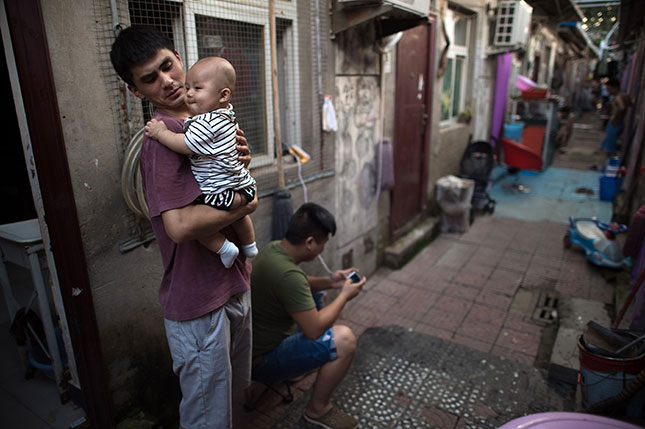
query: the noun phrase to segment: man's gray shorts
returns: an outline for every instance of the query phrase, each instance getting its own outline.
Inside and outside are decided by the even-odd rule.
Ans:
[[[249,385],[251,361],[251,332],[250,291],[235,295],[223,306],[197,319],[179,322],[165,319],[166,333],[173,361],[173,371],[179,376],[182,398],[179,410],[181,425],[186,428],[230,428],[232,424],[232,392],[241,392]]]

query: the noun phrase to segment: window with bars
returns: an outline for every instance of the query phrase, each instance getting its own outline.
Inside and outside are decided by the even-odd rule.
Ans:
[[[250,0],[237,2],[212,0],[208,1],[188,0],[181,2],[166,0],[129,0],[128,9],[131,23],[155,26],[174,42],[175,47],[184,61],[185,67],[189,67],[199,59],[209,56],[220,56],[229,60],[236,69],[237,79],[231,102],[234,107],[240,126],[244,131],[253,154],[252,168],[272,164],[274,160],[273,102],[272,98],[269,20],[268,1]],[[276,4],[276,30],[279,89],[281,138],[283,142],[301,144],[301,98],[298,68],[298,24],[296,2],[279,0]],[[143,109],[145,121],[150,117],[151,109],[144,101]]]
[[[471,24],[471,20],[452,11],[448,11],[447,15],[446,28],[448,35],[453,42],[450,46],[447,56],[447,62],[442,81],[441,122],[447,123],[456,119],[465,106],[465,95],[466,75],[468,63],[468,56]]]

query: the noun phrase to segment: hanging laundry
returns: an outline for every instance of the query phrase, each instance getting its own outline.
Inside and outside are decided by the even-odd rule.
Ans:
[[[332,102],[331,95],[325,95],[324,99],[322,117],[323,124],[322,125],[323,130],[329,132],[334,131],[334,132],[338,130],[336,115],[334,107]]]

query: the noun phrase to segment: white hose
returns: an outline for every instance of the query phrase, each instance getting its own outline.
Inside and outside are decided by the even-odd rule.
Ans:
[[[298,169],[298,177],[302,187],[304,199],[304,202],[307,203],[308,201],[308,194],[306,185],[304,180],[302,176],[302,167],[301,162],[298,155],[295,153],[294,157],[297,163]],[[323,267],[329,274],[334,274],[327,265],[322,256],[322,254],[318,254],[317,257]]]
[[[128,144],[125,151],[123,167],[121,177],[121,185],[123,197],[129,209],[139,217],[149,219],[149,215],[148,208],[143,187],[141,174],[139,165],[141,149],[144,133],[143,127],[134,135]]]

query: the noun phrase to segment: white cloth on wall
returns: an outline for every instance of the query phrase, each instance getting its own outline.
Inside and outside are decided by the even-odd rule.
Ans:
[[[323,107],[323,113],[322,118],[323,122],[322,126],[324,131],[329,132],[338,130],[338,128],[335,110],[330,96],[326,95],[324,98]]]

